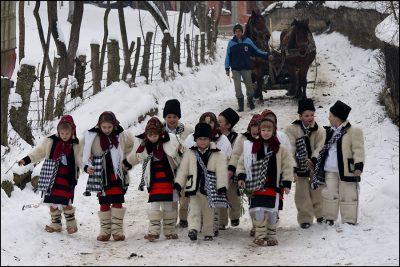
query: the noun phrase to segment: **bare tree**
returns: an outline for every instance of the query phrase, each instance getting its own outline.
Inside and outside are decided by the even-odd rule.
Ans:
[[[144,1],[143,4],[156,21],[162,31],[163,32],[169,29],[169,26],[167,20],[161,15],[160,17],[161,12],[158,7],[154,4],[154,1]]]
[[[105,53],[107,45],[108,33],[108,17],[111,10],[110,3],[110,1],[107,1],[107,7],[104,16],[104,33],[102,46],[101,50],[100,63],[100,70],[99,68],[100,76],[100,80],[102,80],[103,74],[104,61],[105,57]]]
[[[131,67],[130,60],[130,56],[126,31],[126,27],[123,8],[123,3],[121,0],[118,5],[118,11],[120,26],[122,41],[124,56],[124,66],[122,74],[122,80],[126,82],[126,77]]]
[[[177,41],[176,46],[175,63],[178,64],[178,68],[180,64],[180,47],[181,33],[182,23],[183,13],[185,13],[189,12],[190,8],[190,2],[186,1],[181,1],[180,3],[180,7],[178,20],[177,27]]]
[[[69,9],[67,21],[71,23],[72,23],[74,11],[74,5],[75,1],[68,1],[69,3]]]
[[[48,11],[48,20],[51,25],[51,32],[57,48],[58,55],[60,55],[60,63],[58,79],[58,84],[61,79],[67,77],[68,75],[72,75],[74,67],[74,60],[78,46],[79,42],[80,29],[82,20],[84,5],[84,1],[76,1],[74,5],[74,13],[72,21],[70,38],[67,51],[66,45],[59,37],[59,33],[57,27],[58,16],[57,15],[57,1],[47,1]]]
[[[19,1],[19,13],[18,11],[19,17],[19,61],[20,63],[21,59],[25,57],[24,49],[25,45],[25,26],[24,7],[24,1]]]

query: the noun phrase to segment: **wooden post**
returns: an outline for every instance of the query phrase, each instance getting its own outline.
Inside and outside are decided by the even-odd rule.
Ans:
[[[75,93],[74,95],[72,89],[71,91],[71,97],[75,97],[74,98],[79,96],[83,101],[83,91],[85,79],[86,61],[86,55],[79,55],[79,56],[75,58],[75,77],[77,81],[78,85],[79,86],[75,89]]]
[[[151,42],[153,34],[153,32],[147,32],[145,41],[143,58],[141,70],[140,75],[146,77],[146,83],[149,84],[149,66],[150,54]]]
[[[200,55],[200,61],[203,65],[205,62],[205,34],[206,33],[202,32],[200,38],[201,36],[201,40]]]
[[[107,82],[107,86],[108,86],[113,82],[118,81],[121,79],[119,78],[120,72],[120,68],[119,61],[120,63],[119,48],[119,44],[117,40],[109,40],[111,41],[107,43],[107,55],[108,61]]]
[[[186,34],[185,43],[186,41],[187,57],[187,61],[186,66],[192,68],[193,66],[191,53],[190,48],[190,35],[188,34]]]
[[[198,47],[199,35],[195,35],[194,53],[195,65],[195,66],[199,66],[198,50]]]
[[[7,78],[3,78],[2,76],[1,81],[1,145],[6,146],[8,146],[8,103],[10,91],[10,80]]]
[[[169,63],[169,70],[171,74],[172,72],[172,76],[174,76],[174,64],[176,61],[175,54],[176,56],[176,50],[174,44],[174,38],[171,36],[170,35],[170,33],[165,33],[167,34],[170,36],[169,41],[168,45],[170,50]]]
[[[98,44],[93,44],[93,43],[89,46],[91,46],[91,60],[90,67],[92,71],[93,89],[93,95],[98,94],[96,93],[100,92],[101,87],[100,76],[99,59],[99,55],[100,45]]]
[[[165,66],[166,62],[166,54],[167,48],[169,41],[170,35],[168,34],[164,34],[164,36],[162,40],[162,44],[161,58],[161,62],[160,66],[161,76],[163,79],[164,82],[166,79],[166,70]]]
[[[139,37],[137,37],[137,41],[135,57],[134,65],[132,69],[132,83],[135,83],[135,80],[138,66],[140,54],[141,46],[141,38]]]
[[[59,56],[55,56],[53,60],[53,66],[52,70],[49,74],[50,78],[50,88],[49,93],[47,98],[46,107],[45,117],[44,119],[48,121],[53,120],[54,116],[54,97],[56,81],[58,67],[60,59]]]
[[[35,66],[23,64],[20,69],[17,75],[17,79],[16,88],[15,92],[21,96],[22,102],[22,106],[17,109],[13,106],[10,110],[10,122],[14,129],[25,141],[31,145],[34,145],[33,140],[34,139],[31,130],[29,126],[27,117],[29,112],[30,101],[30,97],[32,90],[33,83],[37,78],[35,75]]]

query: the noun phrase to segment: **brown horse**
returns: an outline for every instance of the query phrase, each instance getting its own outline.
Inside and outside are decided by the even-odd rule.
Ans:
[[[309,67],[315,58],[316,54],[316,49],[314,40],[311,32],[308,26],[309,22],[308,19],[299,21],[295,19],[292,23],[290,28],[282,31],[280,36],[281,50],[288,72],[291,85],[288,92],[288,96],[293,96],[297,98],[306,98],[307,74]]]
[[[267,27],[265,22],[265,18],[260,14],[259,10],[255,11],[253,9],[251,16],[250,16],[246,25],[244,35],[252,40],[255,45],[261,50],[269,52],[269,48],[268,43],[271,35]],[[254,98],[258,98],[262,101],[263,98],[262,93],[262,88],[263,78],[268,72],[268,61],[257,57],[251,57],[252,66],[253,74],[253,82],[257,81],[257,86],[254,93]],[[256,77],[254,80],[254,76]]]

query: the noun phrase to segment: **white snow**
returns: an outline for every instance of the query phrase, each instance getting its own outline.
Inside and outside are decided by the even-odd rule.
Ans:
[[[20,94],[13,92],[14,93],[10,93],[9,97],[9,101],[10,105],[15,107],[17,109],[22,106],[22,99]]]
[[[397,21],[395,19],[394,14],[392,14],[387,17],[379,24],[377,26],[375,30],[375,35],[381,40],[385,42],[396,46],[399,47],[399,25]],[[397,18],[399,14],[398,10],[397,9]]]
[[[399,129],[385,115],[384,108],[378,104],[378,94],[384,83],[376,73],[379,68],[375,57],[379,50],[366,50],[352,46],[347,37],[335,32],[315,36],[318,64],[316,85],[308,84],[308,96],[314,99],[317,123],[327,126],[329,109],[339,98],[353,108],[348,118],[352,125],[363,128],[366,156],[365,167],[360,184],[359,224],[355,226],[338,224],[334,228],[316,224],[306,230],[299,228],[296,218],[297,214],[294,202],[294,187],[289,195],[285,196],[284,209],[280,214],[280,223],[277,235],[279,247],[255,247],[248,234],[251,224],[247,208],[238,227],[225,229],[212,243],[203,241],[191,242],[187,236],[187,229],[177,228],[179,240],[166,240],[162,235],[159,241],[151,243],[143,239],[148,227],[147,213],[147,192],[137,191],[141,173],[141,164],[130,170],[131,184],[125,197],[126,214],[124,224],[126,240],[121,242],[110,241],[103,243],[96,240],[99,229],[97,213],[99,206],[95,196],[83,197],[88,174],[81,173],[75,192],[74,203],[79,230],[76,234],[68,235],[65,230],[65,220],[63,220],[64,232],[51,234],[44,231],[44,225],[50,222],[49,209],[44,205],[22,211],[22,205],[40,202],[40,196],[32,191],[32,186],[28,183],[24,190],[15,187],[9,199],[1,189],[1,265],[210,265],[295,265],[299,266],[322,265],[399,265]],[[162,82],[158,81],[148,85],[143,84],[143,78],[137,78],[138,87],[131,88],[124,82],[114,83],[70,113],[75,121],[79,138],[88,129],[94,126],[101,112],[107,110],[113,111],[123,127],[134,135],[142,132],[149,117],[142,123],[137,123],[137,117],[151,108],[158,107],[158,117],[162,120],[162,110],[167,99],[176,98],[181,102],[182,122],[194,127],[203,112],[210,111],[218,114],[228,107],[237,108],[233,81],[225,75],[224,67],[225,51],[229,39],[218,39],[216,61],[212,64],[199,66],[198,72],[181,66],[182,76],[178,75],[173,81]],[[277,114],[279,131],[297,118],[297,103],[285,97],[285,90],[264,92],[265,104],[256,104],[256,110],[239,113],[241,118],[235,129],[238,133],[245,130],[252,115],[268,108]],[[1,179],[11,179],[10,174],[14,169],[5,174],[12,164],[27,155],[32,147],[22,141],[9,124],[10,148],[1,147]],[[81,40],[83,44],[89,44],[94,35],[101,38],[98,27],[102,22],[104,9],[86,5],[81,30]],[[40,60],[42,51],[35,28],[28,32],[30,46],[26,46],[25,54],[36,56]],[[36,144],[54,132],[58,121],[57,119],[47,125],[45,133],[35,132]],[[109,20],[109,33],[119,33],[116,10],[111,10]],[[130,41],[141,35],[139,25],[127,33]],[[35,25],[35,20],[27,11],[33,9],[32,5],[26,8],[26,25]],[[66,21],[69,6],[65,5],[59,11],[59,17]],[[314,80],[316,74],[314,64],[309,69],[308,81]],[[127,21],[137,11],[125,8]],[[279,32],[273,32],[273,40],[279,40]],[[41,8],[41,16],[47,16],[46,12]],[[34,172],[38,172],[36,165]]]
[[[36,64],[33,58],[29,58],[25,57],[21,59],[20,66],[25,65],[36,66]]]

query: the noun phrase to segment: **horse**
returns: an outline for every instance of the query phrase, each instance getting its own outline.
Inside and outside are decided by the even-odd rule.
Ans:
[[[315,58],[316,56],[316,49],[314,39],[309,27],[309,21],[308,18],[304,20],[294,20],[289,28],[282,31],[280,36],[281,50],[282,56],[287,68],[291,85],[288,91],[288,95],[299,99],[302,98],[306,98],[307,74],[309,67]]]
[[[271,35],[266,25],[265,18],[261,15],[259,10],[253,11],[251,15],[248,20],[245,29],[244,36],[250,38],[256,46],[260,49],[264,51],[269,52],[269,48],[268,43]],[[254,93],[254,98],[259,98],[261,102],[263,98],[262,94],[262,90],[263,78],[268,72],[268,61],[257,57],[251,57],[251,62],[253,74],[252,76],[253,80],[257,82],[257,86]]]

